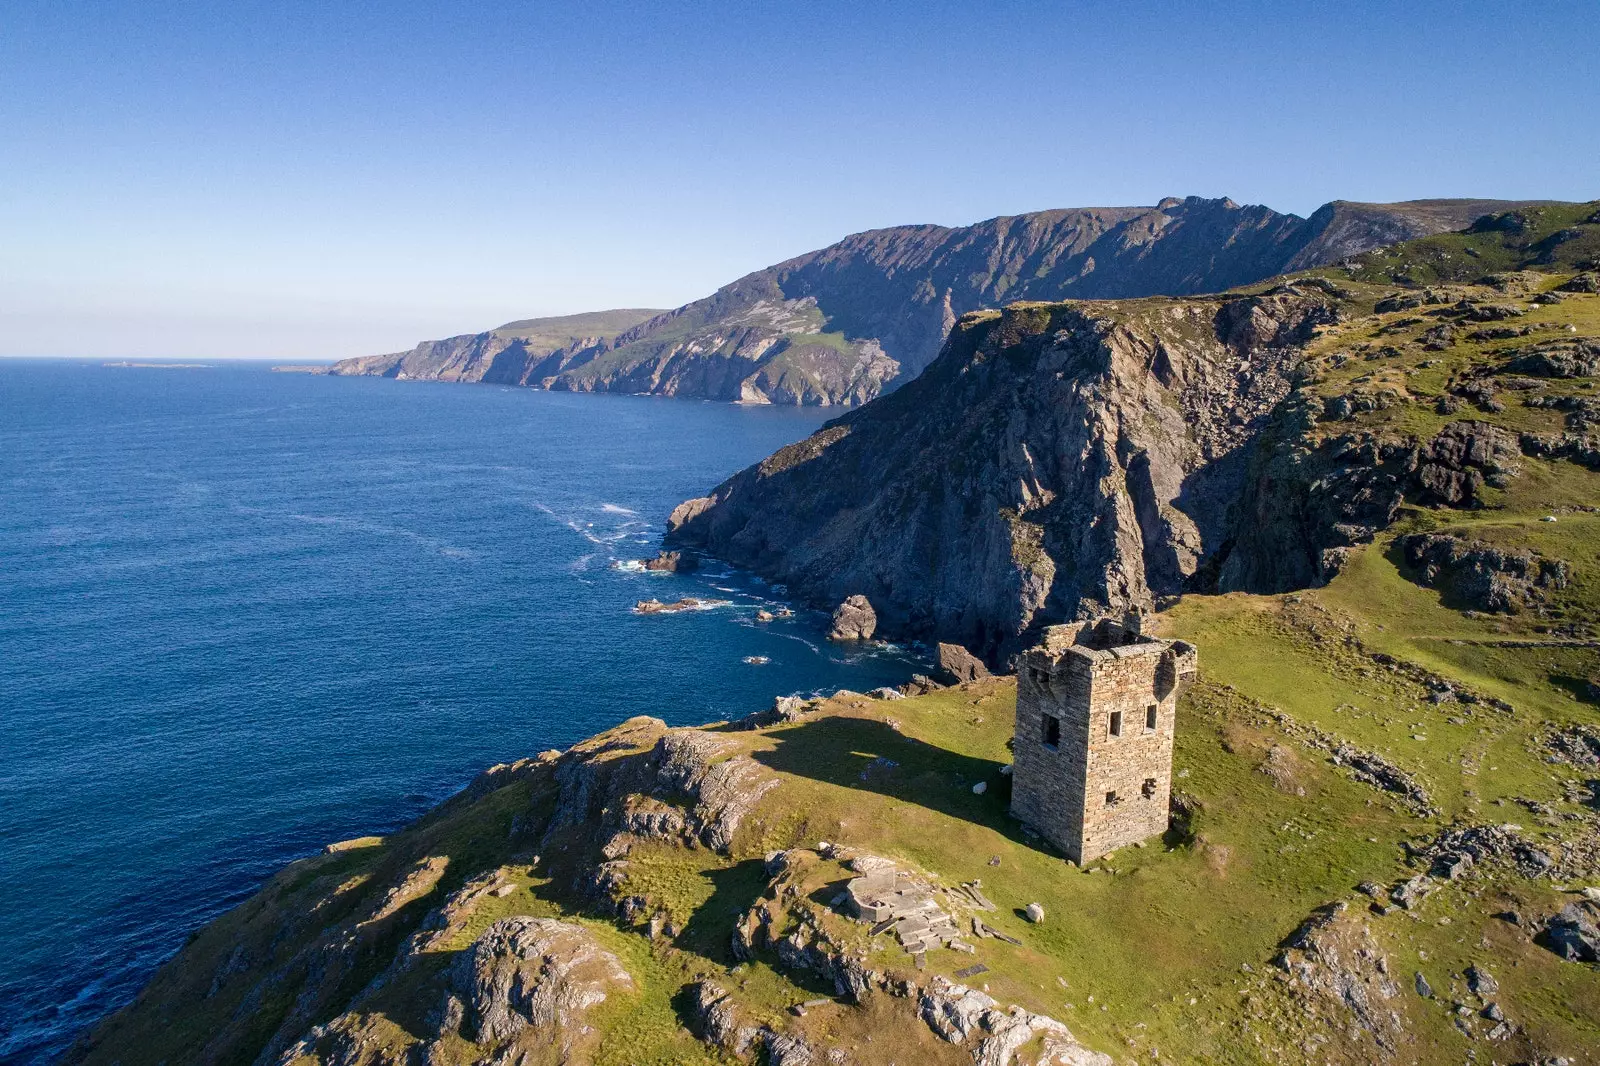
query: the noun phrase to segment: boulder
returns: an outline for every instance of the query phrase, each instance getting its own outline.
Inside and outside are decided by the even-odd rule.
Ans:
[[[1497,994],[1499,990],[1498,982],[1488,972],[1474,964],[1467,969],[1466,974],[1469,987],[1473,993],[1485,998]]]
[[[939,679],[952,684],[974,681],[992,676],[982,660],[973,655],[965,648],[957,644],[939,643],[938,648]]]
[[[1600,908],[1590,902],[1569,904],[1547,920],[1540,937],[1545,946],[1561,957],[1570,961],[1589,962],[1600,961],[1600,927],[1596,921]]]
[[[1028,904],[1025,910],[1025,915],[1028,921],[1037,924],[1042,923],[1045,918],[1045,912],[1041,905],[1035,902]]]
[[[836,608],[832,617],[832,626],[829,636],[835,640],[870,640],[877,628],[876,613],[865,596],[857,594],[849,597]]]

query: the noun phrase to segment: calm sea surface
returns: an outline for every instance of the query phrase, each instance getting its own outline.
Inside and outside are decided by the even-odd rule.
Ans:
[[[191,931],[246,896],[279,866],[329,841],[403,825],[492,763],[564,746],[634,714],[685,724],[745,714],[780,694],[899,683],[917,667],[894,648],[850,653],[823,640],[817,615],[758,627],[755,609],[782,601],[781,591],[739,574],[654,575],[613,565],[654,552],[669,508],[821,424],[823,412],[467,386],[273,374],[258,364],[199,369],[113,368],[78,362],[0,360],[0,945],[0,1062],[49,1062],[83,1026],[122,1004]],[[634,601],[684,595],[729,599],[728,607],[650,618],[630,614]]]

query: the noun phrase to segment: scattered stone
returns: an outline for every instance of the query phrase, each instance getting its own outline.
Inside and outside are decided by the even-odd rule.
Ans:
[[[1433,997],[1433,990],[1422,973],[1418,970],[1415,974],[1414,981],[1416,993],[1421,997],[1426,999]]]
[[[874,689],[869,693],[873,698],[881,700],[897,700],[906,698],[904,694],[897,689],[885,686]]]
[[[1577,724],[1549,735],[1545,741],[1545,747],[1556,760],[1578,767],[1587,769],[1600,768],[1600,728],[1583,724]]]
[[[1466,852],[1444,853],[1434,860],[1431,872],[1436,876],[1449,881],[1458,880],[1470,870],[1473,864],[1472,855]]]
[[[964,979],[976,976],[989,971],[989,968],[985,964],[978,963],[955,971],[954,975],[955,977]]]
[[[833,614],[830,638],[843,641],[871,639],[877,627],[876,613],[865,596],[857,594],[849,597],[838,606]]]
[[[1502,1022],[1506,1020],[1503,1010],[1497,1002],[1489,1002],[1481,1013],[1484,1018],[1491,1021]]]
[[[903,948],[915,957],[935,948],[948,946],[957,939],[959,932],[954,920],[936,901],[932,885],[898,868],[886,860],[879,860],[886,865],[876,866],[848,882],[846,910],[858,920],[873,923],[874,931],[892,929]]]
[[[972,786],[972,792],[977,795],[983,795],[987,790],[987,782],[979,781]]]

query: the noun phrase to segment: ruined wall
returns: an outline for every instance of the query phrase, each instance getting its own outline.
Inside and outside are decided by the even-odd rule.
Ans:
[[[1164,833],[1168,823],[1176,701],[1180,683],[1194,673],[1194,650],[1186,644],[1128,637],[1138,642],[1103,648],[1083,644],[1064,647],[1060,635],[1024,656],[1018,676],[1012,812],[1079,864],[1118,848]],[[1055,746],[1049,745],[1051,716],[1058,722]],[[1120,736],[1112,733],[1113,718],[1120,712]],[[1153,707],[1156,716],[1153,729],[1147,716]]]

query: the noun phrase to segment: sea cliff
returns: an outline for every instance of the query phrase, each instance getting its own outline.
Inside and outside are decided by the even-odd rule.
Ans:
[[[859,405],[915,377],[932,361],[960,315],[1017,301],[1124,298],[1216,292],[1295,270],[1322,265],[1393,242],[1459,228],[1478,217],[1520,205],[1493,200],[1431,200],[1394,204],[1331,202],[1306,218],[1262,207],[1191,196],[1165,199],[1153,207],[1081,208],[1002,217],[964,227],[900,226],[868,231],[740,278],[708,297],[664,313],[617,311],[511,323],[488,332],[425,342],[411,351],[342,361],[332,373],[523,385],[560,390],[664,395],[747,403]]]

